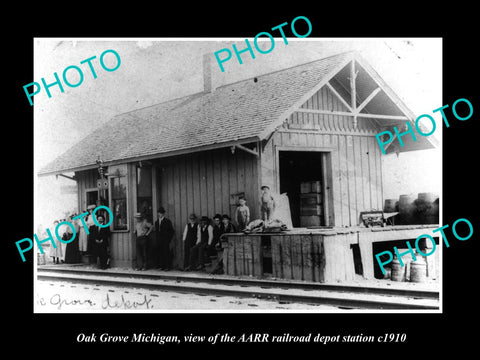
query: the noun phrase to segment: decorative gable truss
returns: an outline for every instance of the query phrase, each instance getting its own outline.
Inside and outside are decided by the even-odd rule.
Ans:
[[[282,125],[283,129],[290,129],[310,131],[314,130],[327,133],[349,134],[356,135],[364,134],[374,135],[386,130],[393,132],[394,125],[401,131],[406,130],[406,121],[410,121],[413,127],[415,116],[370,66],[357,54],[352,54],[352,58],[345,64],[338,68],[318,86],[313,94],[308,94],[308,98],[304,97],[301,104],[291,109],[290,113]],[[416,144],[409,143],[409,147],[401,148],[394,146],[395,151],[405,151],[432,148],[436,141],[428,139],[422,139]],[[393,140],[387,147],[394,143]]]

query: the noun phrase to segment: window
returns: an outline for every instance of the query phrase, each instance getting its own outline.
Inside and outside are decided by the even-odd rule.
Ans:
[[[153,213],[152,210],[152,169],[149,167],[142,166],[144,167],[137,167],[137,211],[147,218],[147,220],[151,222]]]
[[[114,219],[113,220],[113,230],[128,230],[127,205],[127,176],[121,176],[119,177],[114,177],[110,179],[111,191],[112,203],[111,201],[112,206],[111,210],[112,210]]]

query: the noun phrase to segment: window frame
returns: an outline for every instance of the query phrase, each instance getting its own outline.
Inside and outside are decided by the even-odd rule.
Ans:
[[[136,191],[135,195],[136,197],[135,201],[136,207],[135,212],[138,212],[139,202],[139,197],[138,195],[139,191],[138,185],[139,185],[138,181],[138,177],[139,169],[144,168],[146,168],[150,170],[150,189],[151,195],[150,193],[151,203],[151,212],[152,210],[151,219],[152,223],[156,222],[155,221],[155,213],[153,205],[154,205],[154,199],[153,201],[154,195],[153,187],[154,185],[153,177],[154,167],[152,166],[141,166],[137,164],[135,167],[135,181]]]
[[[114,226],[114,222],[113,220],[109,227],[111,232],[119,233],[123,233],[130,232],[130,217],[129,206],[130,208],[129,199],[129,195],[128,176],[126,175],[114,175],[108,177],[109,184],[108,189],[109,202],[109,206],[113,213],[113,208],[114,210],[113,204],[114,198],[113,200],[112,192],[113,186],[111,182],[115,179],[125,177],[126,179],[126,192],[125,196],[126,204],[126,229],[115,229]]]

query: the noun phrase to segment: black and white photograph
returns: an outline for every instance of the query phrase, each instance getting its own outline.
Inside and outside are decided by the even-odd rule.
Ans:
[[[2,188],[4,241],[2,293],[6,349],[22,356],[31,347],[36,358],[74,357],[130,357],[181,358],[307,357],[320,358],[407,356],[434,357],[457,348],[468,355],[476,342],[475,319],[476,280],[478,263],[478,81],[474,9],[462,3],[427,8],[403,2],[371,6],[365,3],[270,3],[263,13],[261,4],[227,3],[170,4],[131,4],[23,5],[23,11],[9,11],[4,26],[4,126]]]
[[[285,38],[272,31],[272,36],[233,38],[34,38],[34,78],[25,91],[25,107],[34,102],[34,238],[17,245],[20,256],[34,254],[34,313],[441,313],[445,248],[442,233],[442,134],[445,124],[468,120],[473,110],[470,100],[462,98],[442,109],[442,38],[430,37],[317,38],[289,35]],[[462,240],[472,236],[471,222],[460,219],[448,228],[450,242]]]

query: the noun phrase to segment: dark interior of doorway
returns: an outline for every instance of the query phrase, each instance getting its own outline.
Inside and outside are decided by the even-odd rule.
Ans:
[[[86,204],[87,206],[92,205],[98,205],[98,190],[95,190],[91,191],[87,191],[86,194]]]
[[[323,185],[322,174],[322,153],[309,151],[279,151],[280,185],[280,193],[286,193],[289,199],[292,222],[293,227],[301,227],[300,218],[301,214],[300,210],[301,204],[301,182],[307,182],[320,181]],[[322,227],[325,223],[322,215],[320,219]]]

